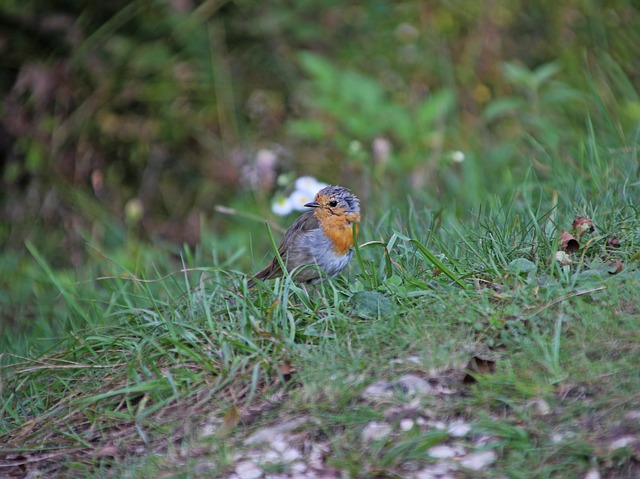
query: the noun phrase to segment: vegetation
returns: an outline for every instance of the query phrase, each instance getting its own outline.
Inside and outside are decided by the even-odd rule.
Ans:
[[[2,172],[0,282],[0,475],[40,474],[64,477],[240,477],[239,464],[255,453],[251,438],[269,426],[298,444],[307,444],[327,474],[345,477],[412,477],[437,461],[431,448],[442,444],[495,454],[495,461],[480,470],[460,465],[456,477],[627,477],[640,475],[640,375],[636,367],[640,354],[640,210],[640,106],[637,55],[640,33],[640,11],[631,1],[537,2],[494,2],[491,8],[470,2],[315,2],[203,2],[142,0],[96,4],[28,1],[3,4],[0,34],[5,69],[0,72]],[[363,212],[359,248],[347,274],[306,292],[287,277],[247,290],[247,275],[262,266],[296,213],[278,219],[270,208],[303,174],[347,186],[362,199]],[[296,478],[292,460],[261,463],[263,473]],[[433,392],[419,395],[397,387],[408,374],[426,380]],[[437,424],[457,422],[471,425],[462,438]],[[368,437],[372,424],[390,426],[388,433]]]

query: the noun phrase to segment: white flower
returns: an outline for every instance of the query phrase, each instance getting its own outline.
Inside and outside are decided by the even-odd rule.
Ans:
[[[306,209],[304,205],[314,200],[315,194],[318,191],[316,190],[313,194],[297,189],[289,196],[288,201],[290,202],[293,209],[301,211]]]
[[[274,201],[272,205],[272,209],[273,213],[280,216],[284,216],[292,212],[293,208],[293,205],[289,198],[279,197]]]
[[[349,145],[348,149],[349,153],[353,155],[359,153],[362,149],[362,144],[357,140],[352,140]]]
[[[276,214],[282,216],[289,214],[294,210],[302,211],[305,210],[304,205],[314,200],[316,193],[328,185],[317,180],[310,176],[304,176],[298,178],[295,182],[295,189],[288,198],[280,196],[272,203],[272,211]],[[277,181],[280,182],[280,177]]]
[[[463,162],[465,159],[465,154],[461,151],[457,150],[450,153],[450,157],[454,162],[459,163]]]
[[[278,158],[275,152],[267,149],[262,149],[257,152],[255,161],[257,166],[260,168],[266,168],[273,169],[276,163]]]
[[[380,164],[384,164],[388,163],[391,151],[391,142],[387,139],[382,137],[378,137],[373,140],[372,145],[372,149],[374,160]]]
[[[312,196],[311,201],[317,192],[328,185],[324,183],[320,182],[314,178],[310,176],[304,176],[298,178],[295,182],[295,189],[305,194]]]

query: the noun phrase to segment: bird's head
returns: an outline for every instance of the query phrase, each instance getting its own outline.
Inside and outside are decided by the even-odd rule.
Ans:
[[[304,207],[316,208],[315,215],[320,219],[333,216],[344,217],[350,222],[358,222],[360,218],[360,207],[358,198],[354,195],[346,188],[339,186],[327,186],[318,192],[315,197],[314,201],[305,204]]]

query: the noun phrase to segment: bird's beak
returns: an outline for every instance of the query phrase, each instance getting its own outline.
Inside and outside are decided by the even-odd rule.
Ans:
[[[319,207],[320,206],[318,202],[316,201],[311,201],[313,202],[309,202],[305,204],[304,203],[304,207],[313,208]]]

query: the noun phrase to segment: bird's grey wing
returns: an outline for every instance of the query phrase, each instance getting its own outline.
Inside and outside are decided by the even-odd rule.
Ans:
[[[287,230],[278,250],[280,254],[283,258],[294,243],[297,237],[308,232],[308,231],[320,228],[320,224],[314,214],[313,209],[304,213],[295,220],[291,227]]]

